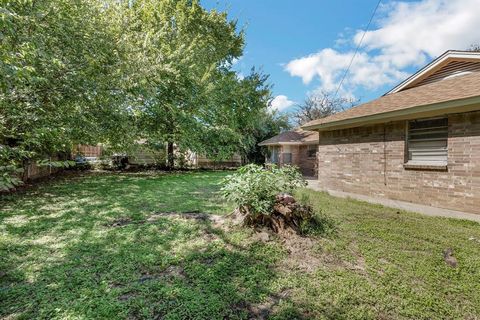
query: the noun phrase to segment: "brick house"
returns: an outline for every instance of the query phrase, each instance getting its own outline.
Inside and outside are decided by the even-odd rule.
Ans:
[[[265,158],[267,163],[274,163],[280,165],[288,164],[297,166],[305,176],[314,176],[315,172],[316,158],[316,152],[318,148],[318,133],[313,131],[307,131],[300,129],[289,131],[287,131],[259,143],[260,146],[266,146],[269,151],[269,157]]]
[[[456,51],[448,51],[378,99],[322,119],[315,120],[304,125],[302,129],[318,131],[319,135],[318,162],[318,185],[322,189],[366,196],[373,198],[398,200],[442,208],[480,214],[480,53]]]

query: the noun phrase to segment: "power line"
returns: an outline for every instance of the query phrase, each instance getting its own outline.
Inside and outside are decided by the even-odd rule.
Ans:
[[[367,32],[369,31],[369,28],[379,6],[382,0],[379,0],[372,14],[365,30],[357,46],[348,66],[343,75],[338,87],[337,88],[335,92],[334,99],[336,98],[339,91],[349,71],[361,45]]]

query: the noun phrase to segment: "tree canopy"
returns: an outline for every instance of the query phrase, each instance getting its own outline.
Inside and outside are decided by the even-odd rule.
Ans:
[[[345,97],[335,97],[331,94],[327,92],[320,92],[308,96],[302,104],[298,105],[296,110],[293,114],[293,118],[298,125],[302,125],[310,121],[317,119],[326,117],[340,111],[343,111],[356,105],[359,101],[353,98]]]
[[[172,152],[174,143],[180,149],[189,149],[215,159],[225,159],[237,152],[247,158],[256,147],[259,127],[268,122],[279,120],[279,128],[283,126],[280,119],[269,112],[266,106],[271,94],[267,76],[253,69],[252,73],[241,79],[232,69],[232,61],[243,54],[244,34],[235,21],[229,20],[225,12],[208,11],[196,0],[58,0],[0,1],[0,173],[55,155],[70,153],[74,145],[104,143],[112,150],[125,150],[140,139],[152,145],[167,144]],[[169,164],[173,164],[173,152],[170,153]]]

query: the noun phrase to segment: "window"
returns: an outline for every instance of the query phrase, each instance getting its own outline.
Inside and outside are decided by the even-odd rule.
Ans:
[[[447,151],[448,129],[448,118],[436,118],[434,119],[430,119],[410,121],[408,125],[407,150],[408,149],[408,165],[432,165],[447,166]]]
[[[288,145],[283,145],[282,148],[282,164],[291,164],[292,162],[292,146]]]
[[[278,163],[279,153],[279,148],[277,147],[273,147],[271,151],[271,156],[270,161],[273,163]]]
[[[317,149],[317,145],[308,145],[307,152],[307,156],[310,158],[315,158],[316,156]]]
[[[292,162],[292,153],[284,153],[282,154],[283,156],[283,163],[286,164],[291,164]]]

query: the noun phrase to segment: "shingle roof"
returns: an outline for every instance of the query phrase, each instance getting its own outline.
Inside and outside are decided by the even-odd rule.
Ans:
[[[307,131],[300,129],[294,129],[296,130],[287,131],[280,134],[269,139],[263,141],[259,143],[260,146],[286,144],[291,143],[306,144],[318,141],[319,137],[318,132],[312,131]]]
[[[473,72],[475,73],[460,76],[413,88],[403,91],[386,95],[374,100],[328,117],[314,120],[302,126],[302,128],[310,128],[333,122],[371,116],[373,115],[406,109],[414,107],[430,105],[439,103],[476,97],[480,96],[480,72]]]

